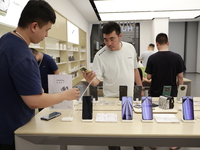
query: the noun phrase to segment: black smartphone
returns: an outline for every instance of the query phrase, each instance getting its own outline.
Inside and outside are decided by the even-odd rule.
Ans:
[[[127,93],[128,87],[124,85],[120,85],[119,88],[119,100],[122,101],[122,97],[124,96],[125,98],[127,95]]]
[[[145,120],[153,120],[153,116],[152,105],[152,97],[142,97],[142,101],[140,102],[142,102],[141,107],[142,105],[142,119]]]
[[[169,86],[164,86],[163,89],[162,95],[165,96],[171,96],[171,88],[173,87]]]
[[[183,116],[183,120],[194,120],[194,108],[193,101],[193,97],[182,97],[182,108]]]
[[[133,104],[132,97],[128,97],[124,96],[122,98],[122,120],[132,120],[133,118]]]
[[[82,120],[92,120],[93,118],[93,114],[92,116],[93,112],[93,106],[92,101],[93,103],[93,97],[91,96],[83,96],[82,99]]]
[[[179,85],[178,90],[177,97],[177,101],[180,102],[182,101],[182,97],[186,96],[187,89],[187,85]]]
[[[59,112],[53,112],[45,116],[41,117],[41,120],[46,120],[47,121],[61,115],[61,113]]]
[[[139,100],[137,101],[141,100],[141,98],[142,86],[135,85],[134,88],[134,100],[133,98],[134,101]]]
[[[91,71],[89,70],[84,66],[82,66],[81,68],[80,66],[80,71],[83,72],[89,73]]]
[[[98,87],[96,86],[90,86],[90,95],[93,96],[93,99],[94,97],[97,102],[98,100]]]

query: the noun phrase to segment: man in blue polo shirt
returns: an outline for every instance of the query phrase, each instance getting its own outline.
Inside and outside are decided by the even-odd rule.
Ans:
[[[46,54],[40,52],[33,48],[31,48],[32,52],[34,55],[38,63],[39,69],[40,69],[40,73],[41,77],[42,85],[43,88],[45,93],[48,93],[48,74],[59,74],[58,66],[56,64],[52,57]]]
[[[31,50],[35,57],[39,67],[41,79],[42,85],[42,87],[45,93],[46,93],[50,92],[48,90],[48,75],[51,74],[59,74],[58,66],[56,64],[52,57],[46,54],[40,52],[33,48],[31,48]],[[40,111],[44,108],[40,108],[38,110]]]
[[[28,122],[33,116],[36,108],[41,108],[48,107],[55,104],[62,102],[64,100],[72,100],[80,98],[80,91],[76,88],[70,89],[60,93],[53,94],[49,94],[43,93],[38,65],[29,47],[29,43],[38,43],[42,40],[48,35],[48,31],[55,22],[56,16],[54,11],[50,5],[46,2],[42,0],[32,0],[27,3],[22,12],[18,23],[18,27],[12,32],[7,33],[0,38],[0,106],[0,150],[15,150],[14,137],[14,131]]]

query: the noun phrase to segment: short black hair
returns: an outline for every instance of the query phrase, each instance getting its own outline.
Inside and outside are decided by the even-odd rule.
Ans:
[[[28,27],[28,25],[34,22],[37,22],[40,28],[41,28],[49,22],[51,22],[53,24],[55,23],[56,17],[55,11],[53,9],[46,1],[42,0],[29,0],[28,2],[22,11],[18,24],[19,27],[24,28]]]
[[[167,34],[163,33],[159,33],[156,37],[156,43],[160,44],[161,45],[169,43],[168,42],[168,38]]]
[[[149,47],[153,47],[154,49],[155,45],[151,43],[150,42]]]
[[[111,21],[103,25],[102,34],[109,34],[113,32],[114,30],[118,36],[121,32],[121,29],[118,23]]]
[[[36,50],[37,49],[31,48],[30,49],[34,55],[36,55],[40,52]]]

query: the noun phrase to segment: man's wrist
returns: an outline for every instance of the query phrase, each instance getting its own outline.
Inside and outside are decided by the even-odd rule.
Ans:
[[[142,87],[142,91],[145,91],[145,87]]]

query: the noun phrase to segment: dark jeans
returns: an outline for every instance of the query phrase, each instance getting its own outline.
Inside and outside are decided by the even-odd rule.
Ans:
[[[15,150],[15,144],[13,143],[12,145],[2,144],[0,144],[0,150]]]
[[[111,150],[120,150],[120,147],[118,146],[108,146],[108,149]],[[143,150],[145,148],[143,147],[133,147],[134,150]]]

